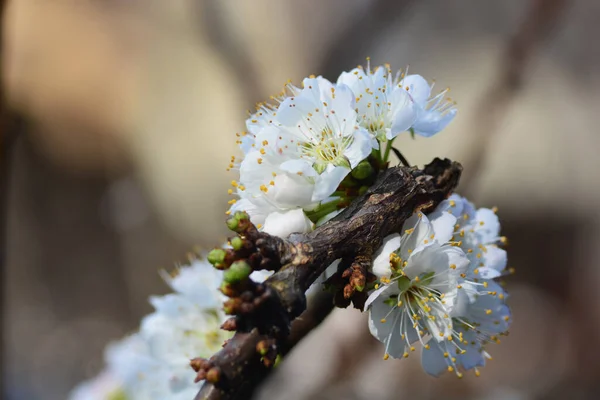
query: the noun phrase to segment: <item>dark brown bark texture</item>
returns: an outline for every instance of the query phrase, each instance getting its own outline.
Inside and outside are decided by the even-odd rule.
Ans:
[[[252,224],[239,235],[244,239],[251,242],[258,257],[262,257],[264,265],[275,266],[276,272],[262,284],[253,284],[252,289],[237,297],[233,296],[232,320],[228,328],[237,331],[221,350],[208,360],[198,359],[192,360],[192,366],[198,373],[198,379],[207,379],[195,400],[218,400],[249,399],[255,389],[268,375],[278,353],[285,353],[311,330],[296,323],[291,324],[307,307],[305,292],[333,261],[342,259],[338,272],[339,278],[348,282],[342,287],[333,288],[342,293],[348,304],[352,301],[360,309],[366,297],[367,270],[377,249],[387,235],[400,231],[407,218],[417,211],[427,214],[452,193],[458,183],[463,168],[458,163],[436,158],[422,169],[414,167],[393,167],[381,172],[373,186],[335,218],[308,234],[293,234],[286,240],[258,232]],[[328,313],[323,311],[321,301],[321,309],[315,312],[309,309],[306,314],[320,322]]]

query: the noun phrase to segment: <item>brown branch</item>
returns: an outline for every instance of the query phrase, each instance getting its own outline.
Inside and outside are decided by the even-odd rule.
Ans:
[[[342,265],[347,262],[353,273],[345,274],[348,280],[343,289],[344,296],[360,305],[366,293],[365,279],[359,279],[364,266],[369,264],[373,254],[388,234],[400,231],[405,220],[416,211],[430,212],[453,191],[458,183],[462,169],[460,164],[445,160],[436,159],[422,170],[416,168],[395,167],[382,172],[374,185],[333,220],[308,234],[296,234],[285,240],[260,232],[244,217],[230,226],[239,233],[243,243],[237,250],[229,250],[224,263],[230,265],[236,260],[242,259],[254,268],[259,266],[279,270],[262,285],[247,280],[226,286],[223,291],[231,298],[225,305],[227,311],[235,317],[224,325],[229,329],[238,331],[223,349],[208,360],[194,359],[191,364],[198,373],[198,379],[207,379],[196,399],[203,400],[247,399],[268,374],[278,353],[294,344],[295,338],[290,336],[290,325],[306,308],[306,290],[334,260],[343,259]],[[353,290],[347,290],[349,284]]]

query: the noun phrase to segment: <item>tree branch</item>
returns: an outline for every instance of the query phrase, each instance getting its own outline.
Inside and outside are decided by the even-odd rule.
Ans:
[[[245,259],[250,266],[278,270],[261,285],[247,280],[240,284],[227,286],[222,290],[231,298],[225,304],[226,311],[235,316],[224,324],[224,328],[237,331],[233,338],[224,345],[223,349],[208,360],[195,358],[190,364],[198,373],[198,380],[207,379],[195,400],[217,400],[247,399],[268,374],[278,354],[293,345],[298,339],[289,340],[291,323],[306,309],[306,291],[333,261],[342,259],[337,281],[344,283],[335,289],[360,309],[364,303],[368,279],[366,270],[371,262],[373,254],[387,235],[400,231],[406,219],[416,211],[427,213],[431,211],[455,189],[462,170],[460,164],[446,160],[436,159],[422,170],[416,168],[394,167],[382,172],[373,186],[334,219],[308,234],[293,234],[286,240],[260,232],[246,218],[231,226],[240,236],[244,244],[236,250],[228,250],[225,263],[230,265],[236,260]]]

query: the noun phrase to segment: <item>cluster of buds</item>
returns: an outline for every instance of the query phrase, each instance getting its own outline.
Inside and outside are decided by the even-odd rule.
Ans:
[[[194,370],[197,374],[195,381],[196,383],[200,381],[205,379],[209,382],[213,384],[218,384],[221,380],[222,372],[220,368],[212,364],[210,360],[208,360],[201,358],[195,358],[190,361],[190,365]]]
[[[372,287],[377,278],[375,275],[368,270],[370,260],[365,259],[364,261],[359,256],[349,265],[342,261],[338,267],[338,271],[325,282],[325,285],[334,291],[334,302],[337,307],[345,308],[352,304],[356,308],[362,310],[368,297],[368,289]]]
[[[267,285],[253,280],[251,274],[256,271],[267,270],[278,270],[281,266],[279,258],[273,252],[270,241],[272,237],[260,232],[250,220],[248,214],[244,212],[237,212],[227,220],[227,226],[238,235],[229,240],[227,248],[220,248],[214,249],[208,254],[207,259],[215,268],[223,271],[223,280],[219,290],[228,298],[224,303],[225,314],[233,316],[223,323],[221,328],[228,331],[233,331],[249,334],[255,329],[262,334],[268,333],[270,337],[285,337],[288,332],[288,327],[274,324],[277,305],[277,297]],[[210,360],[196,358],[191,361],[192,368],[197,372],[197,380],[205,379],[210,382],[223,384],[223,374],[221,369]],[[272,339],[265,339],[257,342],[255,348],[251,349],[267,368],[273,367],[278,357],[278,350],[277,341]]]

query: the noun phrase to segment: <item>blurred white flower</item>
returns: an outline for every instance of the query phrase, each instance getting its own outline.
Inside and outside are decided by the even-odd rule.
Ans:
[[[121,382],[108,371],[104,371],[96,377],[88,381],[82,383],[75,387],[69,396],[69,400],[126,400],[125,395],[121,389]]]
[[[153,296],[150,300],[156,311],[142,319],[140,331],[108,346],[105,353],[106,370],[98,379],[101,384],[105,379],[104,374],[114,380],[122,391],[115,399],[140,400],[181,400],[194,398],[201,385],[194,383],[196,374],[189,364],[191,358],[198,357],[209,357],[220,349],[223,343],[232,334],[220,329],[220,325],[225,321],[226,317],[222,309],[223,296],[218,290],[222,277],[222,272],[215,269],[207,262],[197,260],[186,266],[179,268],[174,276],[166,275],[165,278],[175,292],[162,296]],[[85,397],[73,398],[72,400],[86,399]],[[73,393],[80,394],[85,388]]]

